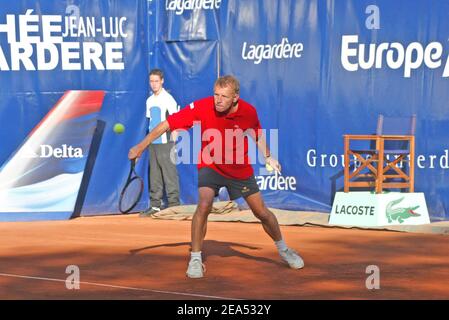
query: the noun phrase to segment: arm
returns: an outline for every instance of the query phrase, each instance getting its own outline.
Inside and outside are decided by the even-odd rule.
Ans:
[[[265,139],[263,135],[260,135],[256,143],[261,153],[264,155],[266,163],[267,164],[273,168],[274,170],[280,174],[281,170],[281,166],[279,162],[274,158],[272,156]]]
[[[171,115],[178,112],[180,109],[180,105],[179,107],[175,99],[170,94],[171,100],[168,106],[168,111],[169,115]],[[175,143],[176,141],[178,136],[178,132],[175,130],[171,132],[171,138]]]
[[[173,141],[176,142],[178,135],[179,135],[177,131],[176,130],[171,132],[171,136]]]
[[[143,152],[150,144],[164,133],[170,129],[169,125],[167,121],[163,121],[158,125],[149,133],[147,135],[144,139],[135,146],[130,149],[128,154],[128,158],[131,159],[139,158]]]

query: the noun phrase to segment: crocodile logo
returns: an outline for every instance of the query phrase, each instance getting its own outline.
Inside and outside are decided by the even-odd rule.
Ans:
[[[422,216],[413,210],[415,210],[420,207],[418,206],[420,205],[412,207],[393,208],[393,205],[394,206],[401,202],[404,198],[405,197],[403,197],[396,200],[390,201],[386,207],[386,216],[388,220],[389,224],[396,220],[400,223],[403,223],[405,219],[407,219],[411,217],[417,217]]]

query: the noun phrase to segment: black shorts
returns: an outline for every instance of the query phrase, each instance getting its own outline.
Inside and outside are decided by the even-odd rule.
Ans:
[[[214,170],[208,167],[204,167],[199,170],[198,177],[198,188],[203,187],[209,187],[215,191],[215,196],[218,196],[221,187],[226,187],[228,191],[231,201],[241,197],[245,198],[255,193],[259,192],[258,186],[254,176],[251,177],[245,180],[234,179],[225,177],[221,175]]]

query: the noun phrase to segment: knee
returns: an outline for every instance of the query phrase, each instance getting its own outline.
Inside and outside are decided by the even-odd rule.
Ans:
[[[262,208],[255,210],[253,210],[253,213],[256,218],[263,222],[269,220],[270,218],[271,212],[266,207],[262,207]]]
[[[206,201],[200,201],[197,206],[196,214],[198,214],[202,216],[208,216],[212,208],[212,204]]]

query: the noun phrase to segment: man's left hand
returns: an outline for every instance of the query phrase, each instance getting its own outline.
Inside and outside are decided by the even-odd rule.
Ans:
[[[279,174],[281,173],[281,166],[279,162],[274,158],[270,156],[266,159],[266,163],[269,165]]]

